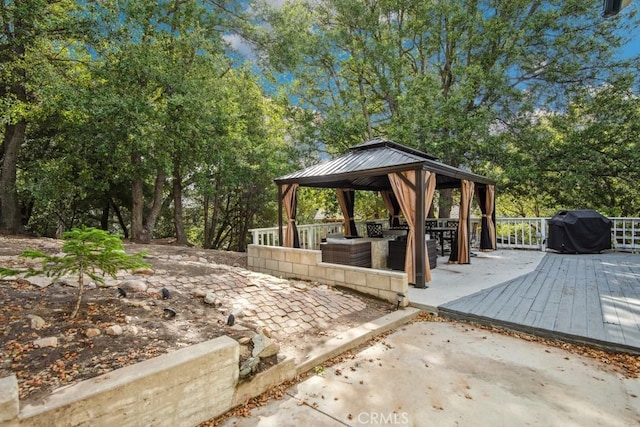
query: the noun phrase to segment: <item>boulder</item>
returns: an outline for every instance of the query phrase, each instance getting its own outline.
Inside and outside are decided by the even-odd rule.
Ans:
[[[148,288],[148,286],[144,281],[140,280],[127,280],[120,283],[120,287],[126,291],[131,292],[146,292]]]
[[[24,279],[33,285],[38,287],[41,288],[45,288],[51,284],[52,283],[52,279],[48,277],[42,276],[35,276]]]
[[[252,339],[253,345],[253,349],[252,354],[254,357],[265,358],[273,356],[277,354],[280,350],[279,345],[269,338],[262,334],[256,334]]]
[[[100,335],[101,333],[100,329],[96,328],[87,328],[85,331],[85,336],[89,338],[95,337]]]
[[[239,375],[241,378],[249,376],[250,374],[256,370],[259,364],[260,360],[260,358],[256,357],[249,357],[245,362],[241,364],[240,369]]]
[[[44,337],[46,338],[41,338],[33,341],[33,344],[37,347],[57,347],[58,343],[58,341],[57,337]]]
[[[43,319],[39,316],[31,314],[27,315],[27,318],[30,319],[30,325],[31,329],[35,329],[38,330],[44,327],[46,324],[45,320]]]
[[[106,334],[112,336],[117,336],[122,335],[123,331],[122,327],[118,325],[113,325],[106,328],[105,331]]]
[[[150,276],[155,274],[155,272],[153,269],[149,268],[137,268],[139,269],[134,269],[132,272],[132,274],[137,275],[143,275]]]
[[[216,296],[215,292],[211,291],[208,291],[204,297],[204,303],[212,305],[214,305],[217,299]]]

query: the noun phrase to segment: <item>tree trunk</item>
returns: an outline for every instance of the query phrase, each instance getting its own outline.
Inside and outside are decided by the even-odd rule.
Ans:
[[[208,241],[205,242],[205,248],[211,249],[215,248],[214,235],[218,226],[219,215],[220,211],[221,199],[222,177],[216,177],[214,195],[214,203],[213,210],[210,221]]]
[[[110,210],[110,206],[109,199],[108,201],[107,199],[106,204],[103,208],[102,213],[100,220],[101,228],[103,230],[108,231],[109,225]]]
[[[209,194],[205,194],[203,202],[203,212],[204,234],[204,241],[203,248],[208,249],[210,246],[212,236],[212,232],[209,223],[209,206],[210,198]]]
[[[123,237],[126,239],[130,238],[129,237],[129,231],[123,217],[121,212],[118,206],[114,203],[112,199],[110,199],[110,203],[115,213],[119,223],[123,231]]]
[[[26,121],[21,121],[13,125],[7,125],[5,128],[5,134],[3,143],[4,151],[2,154],[2,168],[0,176],[0,232],[11,234],[19,234],[24,232],[24,227],[21,220],[21,213],[16,184],[17,170],[17,164],[20,148],[25,141]]]
[[[154,195],[151,209],[145,218],[144,213],[144,184],[141,177],[134,177],[132,184],[132,198],[131,221],[131,240],[138,243],[150,243],[157,219],[162,207],[162,196],[166,175],[164,171],[160,169],[157,172],[154,187]],[[142,161],[142,156],[138,153],[133,153],[131,157],[131,162],[134,168],[139,168]]]
[[[173,192],[174,214],[174,222],[176,238],[176,243],[182,245],[189,245],[188,239],[184,230],[182,195],[182,182],[180,168],[180,163],[179,159],[174,159],[173,182]]]
[[[141,242],[145,240],[144,234],[143,219],[144,201],[143,182],[141,178],[135,177],[132,183],[132,197],[131,220],[131,240],[135,242]],[[134,168],[137,163],[134,162]],[[136,155],[131,156],[135,157]]]
[[[82,265],[79,270],[78,283],[78,291],[75,304],[74,303],[74,308],[70,316],[71,319],[74,319],[77,315],[80,309],[81,304],[84,292],[84,275],[86,268]]]
[[[148,243],[151,241],[157,220],[162,208],[163,194],[164,185],[166,177],[166,173],[162,170],[158,170],[155,181],[154,188],[154,195],[151,208],[145,219],[144,230],[144,240],[141,240],[142,243]]]
[[[440,191],[439,204],[439,213],[438,218],[450,218],[452,208],[454,203],[453,198],[453,193],[452,189],[444,189]]]

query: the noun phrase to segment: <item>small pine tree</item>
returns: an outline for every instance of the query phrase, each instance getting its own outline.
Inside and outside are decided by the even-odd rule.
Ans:
[[[63,255],[49,255],[36,250],[27,250],[20,255],[25,258],[36,259],[42,259],[41,268],[28,268],[27,277],[42,274],[48,277],[57,278],[72,274],[78,274],[78,293],[76,302],[70,318],[75,318],[79,311],[84,291],[84,279],[85,275],[97,282],[104,284],[104,274],[115,278],[118,271],[150,266],[142,260],[145,252],[127,255],[124,250],[124,246],[120,237],[99,229],[87,227],[73,229],[63,234],[64,242],[62,248]],[[0,276],[19,273],[19,271],[0,268]]]

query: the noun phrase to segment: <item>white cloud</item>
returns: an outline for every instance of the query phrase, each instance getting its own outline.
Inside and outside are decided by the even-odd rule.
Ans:
[[[241,36],[237,34],[228,34],[223,37],[226,43],[234,50],[244,57],[248,59],[255,58],[256,56],[250,44]]]

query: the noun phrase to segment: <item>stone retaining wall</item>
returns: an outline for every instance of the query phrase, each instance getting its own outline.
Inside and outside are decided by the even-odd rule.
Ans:
[[[239,382],[239,343],[228,337],[221,337],[126,367],[54,392],[43,405],[19,407],[18,384],[15,376],[0,378],[0,427],[68,425],[155,426],[193,426],[218,416],[277,385],[290,380],[336,356],[363,343],[377,335],[393,329],[409,321],[418,314],[420,310],[408,308],[390,313],[374,321],[349,330],[317,347],[298,365],[292,360],[286,360],[244,382]]]
[[[113,371],[95,378],[55,391],[42,405],[19,407],[16,376],[0,379],[0,426],[100,425],[123,426],[193,426],[222,414],[238,404],[236,394],[239,372],[239,344],[234,340],[224,336]]]
[[[398,291],[408,295],[408,284],[407,275],[403,272],[356,267],[338,264],[323,263],[321,251],[291,248],[258,245],[250,244],[248,248],[248,268],[255,271],[281,277],[315,281],[329,285],[346,287],[396,304]],[[404,298],[404,305],[408,305],[408,298]]]

